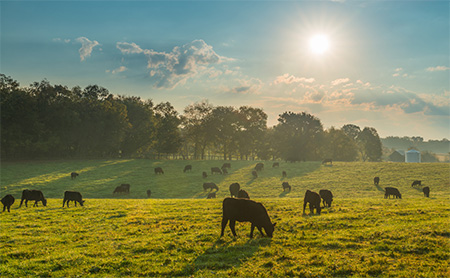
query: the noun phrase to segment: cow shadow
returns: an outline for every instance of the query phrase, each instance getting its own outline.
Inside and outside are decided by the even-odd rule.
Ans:
[[[199,255],[193,262],[185,266],[177,275],[184,276],[192,276],[198,271],[205,271],[209,270],[214,271],[221,270],[225,270],[238,267],[250,259],[260,247],[270,245],[272,239],[264,237],[262,238],[250,239],[246,242],[242,244],[233,244],[237,240],[230,241],[226,241],[219,239],[212,244],[212,246],[205,250],[203,254]]]
[[[280,193],[279,197],[281,198],[286,197],[286,195],[290,193],[292,191],[282,191],[284,192]]]
[[[378,191],[380,191],[384,193],[385,192],[384,188],[383,188],[379,185],[375,185]]]

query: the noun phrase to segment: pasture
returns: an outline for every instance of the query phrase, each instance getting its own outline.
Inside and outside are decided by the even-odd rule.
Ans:
[[[255,180],[250,173],[256,162],[234,161],[228,175],[210,175],[209,167],[220,166],[224,161],[192,161],[193,172],[183,173],[185,161],[114,160],[110,161],[87,161],[3,163],[1,167],[1,196],[12,194],[17,198],[9,213],[5,212],[0,215],[0,277],[238,277],[450,277],[450,205],[449,164],[361,163],[333,163],[333,167],[326,167],[317,162],[280,163],[280,168],[271,169],[271,163],[265,162],[265,168]],[[223,198],[229,195],[228,186],[233,182],[239,182],[252,198],[264,204],[273,222],[277,223],[273,238],[262,238],[257,231],[253,239],[249,239],[250,223],[238,223],[236,227],[238,237],[233,239],[229,227],[220,239],[221,206]],[[303,196],[306,189],[317,191],[323,188],[331,189],[334,196],[332,207],[323,209],[321,215],[302,215]],[[42,190],[48,199],[48,207],[19,207],[20,193],[25,188]],[[85,207],[61,208],[64,190],[80,191],[86,200]],[[219,186],[218,199],[206,200],[202,182],[214,182]],[[403,199],[384,199],[382,189],[387,186],[397,187],[403,195]],[[423,184],[431,188],[430,198],[425,198],[418,188],[411,188],[411,182],[416,179],[422,180]],[[123,183],[131,184],[130,195],[112,196],[114,187]],[[281,186],[282,181],[288,181],[293,188],[291,192],[283,192]],[[154,175],[153,168],[158,166],[164,169],[165,175]],[[380,176],[380,187],[373,186],[373,176]],[[69,177],[72,171],[80,172],[80,176],[73,180]],[[146,198],[146,189],[152,189],[152,198]],[[201,178],[202,171],[208,171],[208,179]],[[282,169],[288,173],[286,178],[281,177]]]

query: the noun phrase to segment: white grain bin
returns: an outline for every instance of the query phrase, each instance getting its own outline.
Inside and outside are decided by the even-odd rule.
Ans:
[[[412,149],[408,151],[407,150],[405,157],[405,162],[416,163],[420,163],[421,161],[421,155],[419,151]]]

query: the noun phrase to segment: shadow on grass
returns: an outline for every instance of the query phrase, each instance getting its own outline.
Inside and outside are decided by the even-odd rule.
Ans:
[[[384,188],[380,187],[382,186],[376,185],[377,190],[383,192],[384,193],[385,192]]]
[[[282,191],[284,192],[280,193],[279,197],[282,198],[284,197],[292,191]]]
[[[195,275],[196,272],[203,271],[214,271],[231,269],[238,267],[252,257],[261,246],[268,246],[271,242],[271,238],[262,238],[250,239],[243,244],[232,244],[236,241],[226,241],[219,239],[209,248],[202,254],[197,257],[191,264],[186,265],[183,269],[178,272],[174,273],[174,276],[188,276]]]

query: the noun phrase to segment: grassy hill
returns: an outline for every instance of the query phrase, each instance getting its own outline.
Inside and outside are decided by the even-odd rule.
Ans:
[[[80,191],[85,198],[126,198],[133,199],[146,198],[146,190],[151,189],[153,198],[205,198],[207,194],[202,187],[203,182],[214,182],[219,186],[218,199],[229,195],[228,186],[235,181],[254,198],[298,198],[303,196],[306,189],[314,190],[327,189],[331,190],[336,198],[350,197],[354,198],[383,196],[383,188],[387,186],[397,187],[405,198],[420,196],[419,188],[411,188],[412,181],[418,179],[431,188],[431,196],[449,196],[450,192],[449,176],[450,164],[423,163],[417,164],[401,163],[335,162],[332,167],[323,166],[318,162],[280,163],[280,168],[272,168],[272,162],[265,162],[265,168],[255,180],[251,173],[257,161],[231,161],[232,166],[228,175],[211,175],[210,167],[221,167],[224,161],[156,161],[144,160],[96,160],[6,163],[1,164],[1,182],[0,189],[2,194],[13,194],[16,198],[20,198],[22,189],[41,189],[47,198],[62,198],[65,190]],[[113,195],[114,188],[123,183],[130,183],[131,191],[129,195]],[[289,194],[282,191],[281,185],[286,180],[293,188]],[[165,175],[155,175],[154,167],[163,167]],[[191,164],[193,168],[192,172],[183,173],[184,165]],[[373,185],[373,179],[377,175],[381,179],[379,188]],[[81,175],[73,180],[69,177],[73,170]],[[208,172],[208,178],[202,178],[202,171]],[[281,171],[287,171],[287,178],[282,178]]]

